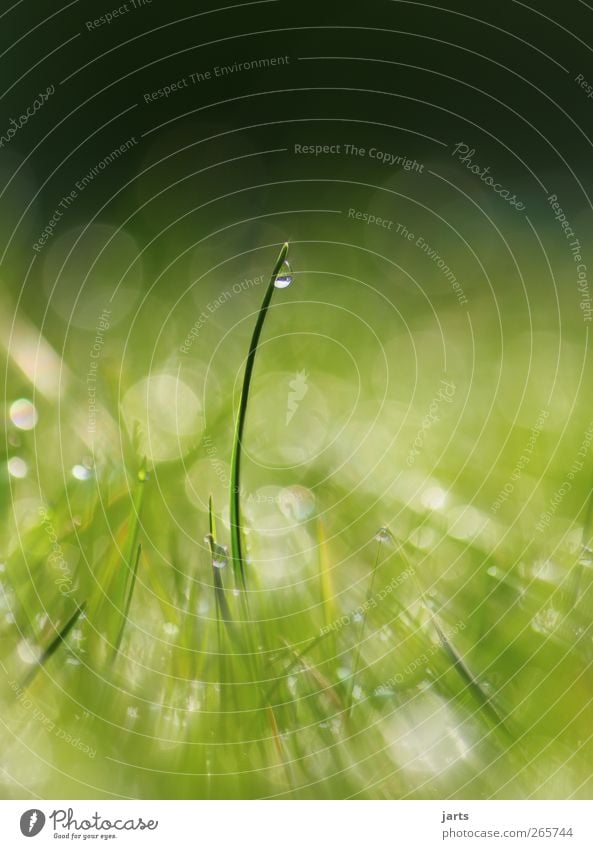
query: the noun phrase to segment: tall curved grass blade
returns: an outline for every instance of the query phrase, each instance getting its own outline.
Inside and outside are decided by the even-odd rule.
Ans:
[[[242,542],[242,532],[240,503],[241,485],[240,479],[242,442],[251,382],[259,342],[266,317],[273,295],[276,282],[288,252],[288,243],[284,243],[273,270],[271,278],[258,313],[247,356],[237,417],[232,451],[230,481],[230,517],[231,549],[233,569],[237,583],[246,590],[245,569]]]
[[[219,655],[222,664],[224,657],[221,622],[223,622],[232,645],[240,655],[246,655],[248,664],[252,672],[252,655],[253,651],[248,633],[240,632],[234,621],[226,599],[220,567],[216,565],[216,561],[228,557],[228,550],[216,541],[216,531],[211,496],[209,502],[209,532],[206,539],[210,548],[218,618],[218,633]],[[225,668],[221,664],[221,679]],[[246,640],[249,647],[248,649],[245,644]]]

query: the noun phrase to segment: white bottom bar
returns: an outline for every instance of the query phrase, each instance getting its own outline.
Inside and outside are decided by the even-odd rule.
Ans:
[[[131,801],[23,801],[0,801],[0,845],[7,848],[29,846],[115,845],[119,847],[188,846],[212,849],[251,849],[323,849],[328,846],[343,849],[381,849],[413,846],[423,849],[440,846],[447,847],[569,847],[573,849],[591,849],[593,845],[593,803],[589,801],[484,801],[452,802],[426,801],[298,801]]]

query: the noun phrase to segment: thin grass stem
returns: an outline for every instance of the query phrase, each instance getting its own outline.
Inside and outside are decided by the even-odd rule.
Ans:
[[[218,544],[216,538],[216,531],[212,501],[212,495],[209,498],[209,532],[207,539],[210,550],[216,602],[218,614],[226,623],[230,622],[232,618],[228,604],[225,595],[221,572],[221,568],[216,565],[217,560],[223,562],[222,558],[227,558],[227,549]]]
[[[132,569],[130,581],[126,599],[124,611],[119,631],[114,648],[114,659],[119,651],[125,628],[128,621],[129,612],[134,591],[142,547],[139,542],[137,549],[134,565]]]
[[[285,243],[282,247],[273,271],[257,317],[248,352],[242,386],[232,451],[230,481],[230,523],[232,564],[236,579],[242,588],[246,590],[245,563],[243,554],[241,508],[240,502],[241,490],[241,461],[242,443],[252,376],[259,342],[278,276],[288,253],[288,243]]]
[[[361,651],[361,646],[366,625],[366,606],[363,610],[358,635],[350,680],[350,684],[348,696],[346,703],[346,716],[350,714],[353,706],[354,690],[356,679],[359,670]],[[378,568],[383,541],[379,537],[376,555],[368,590],[366,600],[367,604],[372,597],[375,580]]]
[[[57,634],[45,650],[34,667],[25,678],[24,687],[29,686],[39,671],[51,658],[65,641],[68,635],[86,608],[86,602],[83,602]]]

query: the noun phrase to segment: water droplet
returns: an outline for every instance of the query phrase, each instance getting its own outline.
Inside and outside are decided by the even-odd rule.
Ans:
[[[38,419],[37,411],[35,406],[29,399],[18,399],[11,404],[9,413],[12,423],[18,428],[22,430],[31,430],[36,426]]]
[[[145,482],[150,479],[150,475],[146,469],[143,468],[138,471],[138,481],[142,483]]]
[[[13,457],[8,460],[7,467],[9,474],[13,477],[18,478],[22,478],[26,477],[28,470],[27,463],[21,458],[17,457]]]
[[[92,476],[92,471],[84,465],[77,464],[71,468],[72,473],[73,477],[80,481],[84,481],[89,480]]]
[[[283,489],[280,493],[278,502],[279,508],[282,513],[286,518],[300,522],[306,521],[314,514],[316,504],[314,495],[310,490],[303,486],[299,485],[294,485]]]
[[[391,544],[394,542],[394,538],[391,532],[387,526],[382,526],[379,530],[375,535],[374,539],[381,544]]]
[[[227,565],[228,561],[228,550],[226,546],[222,546],[216,545],[214,555],[212,561],[212,565],[217,568],[223,568]]]
[[[130,720],[136,720],[138,717],[138,711],[137,707],[129,706],[126,711],[127,715]]]
[[[291,284],[293,279],[292,272],[290,265],[285,259],[275,280],[274,284],[276,288],[287,288]]]
[[[163,631],[167,636],[174,637],[178,634],[179,630],[178,626],[176,624],[169,622],[163,624]]]
[[[210,548],[212,555],[212,565],[216,568],[224,568],[228,563],[229,555],[228,546],[221,545],[214,541],[211,534],[207,534],[204,538],[204,542],[207,543]]]

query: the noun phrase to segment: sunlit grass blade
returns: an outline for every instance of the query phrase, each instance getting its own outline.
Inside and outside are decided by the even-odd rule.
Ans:
[[[126,625],[128,621],[129,612],[134,591],[138,569],[142,548],[141,544],[138,544],[134,565],[132,569],[129,586],[126,599],[125,606],[120,627],[114,648],[114,657],[118,653],[121,643]]]
[[[302,670],[319,689],[319,693],[339,712],[343,707],[342,702],[335,687],[329,680],[312,661],[308,660],[306,654],[298,653],[291,649],[293,655],[299,666],[301,666]]]
[[[242,538],[241,505],[241,461],[242,443],[252,376],[259,342],[278,276],[288,253],[288,243],[284,243],[276,262],[257,317],[250,344],[246,361],[234,436],[231,462],[230,481],[230,518],[231,548],[233,568],[237,581],[244,590],[246,585]]]
[[[133,497],[131,514],[121,527],[116,537],[117,545],[115,549],[111,554],[98,580],[97,591],[89,601],[89,615],[93,616],[98,615],[103,616],[107,607],[121,604],[125,604],[126,592],[129,574],[129,564],[133,561],[137,549],[140,530],[142,509],[146,482],[149,478],[144,460],[136,476],[137,483]]]
[[[29,686],[39,671],[51,658],[65,641],[71,631],[86,607],[86,602],[81,604],[43,652],[33,669],[29,673],[24,682],[24,686]]]
[[[324,621],[324,626],[329,626],[336,617],[336,610],[331,570],[328,554],[327,543],[323,523],[320,519],[317,524],[319,566],[320,592],[323,609]]]
[[[492,701],[444,633],[438,622],[432,606],[427,599],[415,569],[411,573],[416,585],[424,608],[429,614],[431,622],[438,636],[439,644],[452,664],[453,668],[459,675],[465,684],[467,689],[472,695],[495,728],[501,731],[507,738],[512,739],[511,735],[502,717],[492,703]],[[400,548],[400,553],[406,563],[406,568],[410,569],[405,553]]]
[[[285,639],[284,642],[293,657],[292,659],[279,675],[276,676],[270,688],[263,694],[262,705],[272,704],[272,698],[285,680],[303,661],[306,657],[308,653],[321,643],[327,640],[332,631],[330,630],[325,630],[309,641],[303,649],[296,651]]]
[[[288,790],[291,790],[294,785],[294,779],[291,766],[289,753],[287,752],[282,739],[274,711],[272,707],[268,706],[267,710],[267,714],[272,735],[274,750],[278,767],[282,769]]]
[[[433,615],[432,622],[439,638],[439,642],[457,672],[464,682],[467,688],[495,728],[501,731],[510,739],[513,739],[506,726],[505,722],[477,680],[440,627]]]

